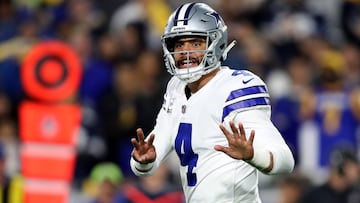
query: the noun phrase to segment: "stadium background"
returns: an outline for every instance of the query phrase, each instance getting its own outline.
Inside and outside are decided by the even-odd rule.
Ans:
[[[23,144],[19,135],[21,131],[20,106],[25,101],[33,99],[26,90],[22,78],[25,58],[36,45],[42,42],[52,40],[62,42],[71,48],[78,57],[82,74],[76,91],[59,102],[63,104],[72,104],[81,107],[81,119],[78,124],[75,147],[76,157],[71,185],[70,202],[87,201],[84,184],[88,179],[93,167],[104,161],[114,163],[121,168],[124,182],[134,183],[139,180],[130,172],[128,164],[131,149],[130,138],[134,136],[136,127],[141,127],[148,133],[154,123],[156,114],[162,103],[162,95],[169,76],[163,64],[160,38],[168,16],[178,5],[190,1],[157,0],[0,0],[0,128],[1,156],[4,161],[4,174],[8,177],[14,177],[21,173],[21,151]],[[219,1],[207,0],[221,15],[228,26],[229,38],[238,40],[225,63],[236,69],[248,69],[259,75],[268,85],[272,100],[273,110],[272,119],[293,151],[296,161],[295,175],[310,177],[313,184],[320,184],[326,180],[329,164],[329,151],[340,143],[354,149],[358,155],[360,107],[359,85],[360,81],[360,1],[354,0],[223,0]],[[276,203],[280,199],[279,184],[284,177],[260,176],[260,189],[265,203]],[[179,186],[175,164],[171,160],[169,170],[171,184]],[[63,119],[68,121],[73,114],[67,114]]]

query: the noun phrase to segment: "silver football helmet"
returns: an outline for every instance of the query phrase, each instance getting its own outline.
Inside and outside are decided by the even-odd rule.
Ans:
[[[226,59],[228,51],[234,46],[234,41],[228,46],[227,39],[228,41],[228,36],[227,27],[219,14],[209,6],[203,3],[187,3],[176,9],[169,17],[162,39],[162,43],[164,54],[164,59],[166,67],[169,73],[188,83],[196,81],[203,75],[208,73],[220,66],[221,61]],[[174,44],[175,40],[182,37],[205,37],[207,46],[206,49],[201,51],[204,52],[204,56],[200,64],[196,67],[178,68],[174,59]],[[188,58],[193,51],[183,51],[178,53],[187,54]]]

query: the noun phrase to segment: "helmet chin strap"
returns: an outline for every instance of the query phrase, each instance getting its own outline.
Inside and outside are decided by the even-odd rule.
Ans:
[[[186,79],[182,79],[183,81],[187,83],[187,84],[192,83],[198,80],[203,76],[199,74],[199,75],[194,76]]]
[[[227,55],[230,50],[235,46],[236,42],[236,40],[233,40],[225,49],[222,55],[223,62],[227,57]]]

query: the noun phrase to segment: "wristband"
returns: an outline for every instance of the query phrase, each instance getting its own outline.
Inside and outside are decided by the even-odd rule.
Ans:
[[[145,173],[151,170],[154,164],[153,162],[151,163],[146,164],[142,164],[138,162],[135,161],[135,162],[134,166],[136,170],[142,173]]]
[[[264,149],[254,149],[254,154],[252,159],[247,162],[249,163],[261,171],[263,171],[269,167],[271,162],[271,156],[269,151]]]

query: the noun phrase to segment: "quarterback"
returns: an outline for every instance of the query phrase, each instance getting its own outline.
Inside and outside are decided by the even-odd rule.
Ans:
[[[258,178],[259,171],[266,174],[290,173],[294,167],[294,161],[292,153],[279,132],[270,119],[271,106],[269,94],[266,85],[259,77],[247,70],[233,70],[228,67],[221,66],[221,62],[226,59],[228,52],[235,43],[228,44],[227,28],[222,19],[217,12],[207,5],[202,3],[189,3],[181,6],[175,10],[169,18],[162,39],[165,63],[168,70],[173,76],[168,83],[164,98],[164,103],[158,114],[154,129],[146,137],[140,127],[137,131],[137,138],[130,139],[134,147],[130,163],[133,171],[136,175],[151,175],[174,149],[179,158],[180,170],[183,190],[188,203],[235,203],[244,202],[259,203]]]

